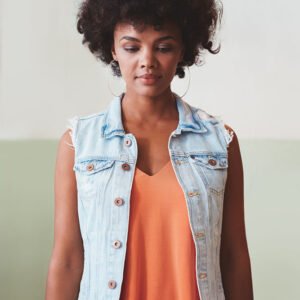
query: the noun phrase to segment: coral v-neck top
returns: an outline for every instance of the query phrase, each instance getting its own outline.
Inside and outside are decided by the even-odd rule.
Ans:
[[[165,166],[152,176],[151,176],[136,168],[134,177],[130,203],[130,216],[126,256],[120,300],[170,300],[200,300],[196,279],[196,268],[195,247],[188,218],[188,212],[183,192],[178,182],[170,160]]]

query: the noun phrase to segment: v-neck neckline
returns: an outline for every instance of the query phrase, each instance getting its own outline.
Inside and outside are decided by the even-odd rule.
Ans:
[[[145,176],[149,178],[151,178],[155,177],[160,174],[160,173],[164,171],[171,162],[171,160],[169,160],[161,169],[154,174],[152,175],[150,175],[146,173],[137,167],[136,166],[136,171]]]

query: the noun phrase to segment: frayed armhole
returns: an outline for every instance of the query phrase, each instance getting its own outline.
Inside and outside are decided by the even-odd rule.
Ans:
[[[78,116],[74,116],[74,117],[68,119],[68,123],[66,127],[70,130],[69,132],[69,136],[70,134],[72,144],[66,142],[67,145],[71,147],[71,148],[75,150],[76,142],[76,136],[78,124],[79,118]]]
[[[217,120],[220,127],[220,129],[224,138],[226,143],[226,147],[228,148],[230,143],[231,143],[234,137],[234,133],[233,130],[230,130],[226,128],[223,120],[221,116],[215,116],[215,117]]]
[[[229,146],[229,145],[233,139],[234,135],[234,133],[232,130],[228,130],[225,126],[222,116],[218,115],[212,115],[208,114],[205,110],[199,109],[198,110],[198,114],[201,119],[208,121],[217,126],[218,126],[225,141],[226,147],[227,149]]]

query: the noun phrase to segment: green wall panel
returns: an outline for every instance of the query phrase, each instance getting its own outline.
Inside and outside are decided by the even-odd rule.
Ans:
[[[270,140],[240,140],[240,144],[244,166],[245,194],[245,214],[248,243],[252,266],[253,285],[256,300],[300,299],[300,291],[297,287],[300,273],[300,266],[298,258],[300,253],[299,229],[300,198],[298,192],[300,184],[300,141]],[[54,177],[55,159],[58,141],[54,140],[44,140],[30,141],[0,141],[0,275],[0,299],[11,300],[34,300],[44,299],[47,271],[53,243],[54,201]]]

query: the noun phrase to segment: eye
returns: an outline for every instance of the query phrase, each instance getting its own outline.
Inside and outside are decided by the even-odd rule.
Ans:
[[[164,53],[172,51],[172,47],[157,47],[158,51],[162,52],[163,53]],[[128,48],[124,48],[125,51],[133,53],[131,52],[135,52],[139,50],[139,48],[135,47],[132,47]]]
[[[139,49],[137,48],[125,48],[124,47],[125,51],[132,52],[134,52]]]
[[[165,53],[165,52],[169,52],[173,49],[170,47],[158,47],[159,51]]]

